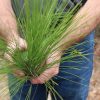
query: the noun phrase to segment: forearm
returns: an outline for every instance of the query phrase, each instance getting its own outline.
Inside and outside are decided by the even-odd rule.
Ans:
[[[17,29],[17,25],[15,16],[11,5],[11,0],[0,0],[0,36],[1,36],[7,41],[9,41],[13,39],[13,38],[17,38],[18,36],[17,32],[18,34],[17,30],[18,31]]]
[[[64,33],[69,35],[65,35],[67,36],[61,41],[59,45],[63,45],[61,46],[61,50],[64,50],[77,42],[78,42],[88,35],[94,28],[95,30],[95,28],[100,22],[100,8],[99,4],[100,6],[100,1],[98,0],[96,4],[96,1],[94,0],[88,0],[86,4],[85,4],[83,8],[81,8],[81,9],[76,15],[74,19],[72,24],[73,24],[74,27],[73,28],[74,32],[73,30],[72,32],[68,34],[68,31],[67,31]],[[75,20],[77,19],[80,21],[76,24],[74,23],[78,22]],[[83,16],[82,18],[80,17]]]

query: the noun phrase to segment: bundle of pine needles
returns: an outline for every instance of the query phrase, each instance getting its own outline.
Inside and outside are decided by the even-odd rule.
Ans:
[[[2,40],[0,40],[0,45],[1,59],[3,54],[6,52],[14,52],[12,53],[12,57],[13,61],[12,62],[5,59],[2,59],[2,63],[0,69],[0,74],[4,75],[7,74],[13,74],[14,70],[20,70],[24,72],[26,76],[22,77],[11,77],[9,87],[11,88],[10,92],[11,96],[14,96],[25,83],[26,81],[31,79],[33,77],[37,77],[47,69],[52,67],[55,64],[59,62],[62,62],[70,59],[70,61],[73,57],[80,56],[80,55],[83,56],[78,50],[73,49],[73,53],[70,55],[62,57],[60,61],[58,60],[55,61],[49,64],[43,64],[46,60],[49,54],[51,54],[59,49],[63,44],[59,45],[60,41],[69,34],[74,31],[74,28],[76,22],[76,25],[79,20],[78,18],[75,23],[73,25],[73,19],[77,10],[79,9],[80,4],[78,4],[73,8],[68,8],[66,13],[65,11],[68,4],[69,3],[63,3],[59,4],[58,1],[59,0],[24,0],[24,3],[22,7],[20,7],[19,0],[15,0],[14,3],[14,7],[16,8],[17,12],[17,19],[18,25],[21,35],[26,41],[28,46],[26,51],[22,52],[19,48],[16,48],[16,50],[8,49],[6,43]],[[51,80],[45,83],[46,88],[49,88],[46,90],[50,90],[52,93],[58,95],[62,100],[62,98],[52,86],[52,84],[56,84],[52,79]],[[29,91],[27,94],[26,100],[30,100],[29,97],[31,89],[32,86],[31,85]],[[6,86],[5,89],[2,89],[2,94],[4,93],[8,94],[6,92]],[[3,77],[0,78],[0,82],[1,84],[3,80]],[[63,68],[67,68],[69,67],[65,67]],[[67,32],[66,33],[66,34],[63,33]]]

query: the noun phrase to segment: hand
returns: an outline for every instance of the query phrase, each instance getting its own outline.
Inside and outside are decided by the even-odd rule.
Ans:
[[[61,63],[58,63],[54,65],[50,68],[46,70],[39,76],[34,79],[31,80],[32,84],[44,84],[46,82],[59,73],[59,64]],[[48,60],[47,58],[46,64],[49,64],[57,60],[60,60],[61,58],[61,53],[57,51],[57,52],[52,53],[54,54],[49,55]]]
[[[15,37],[17,38],[14,38],[7,42],[8,46],[8,49],[11,51],[9,51],[4,54],[4,58],[12,62],[13,62],[13,60],[11,56],[14,51],[17,47],[22,51],[26,50],[27,48],[27,44],[25,40],[18,36]],[[17,76],[21,77],[25,75],[24,74],[22,71],[18,70],[16,70],[15,72],[14,70],[14,75]]]
[[[10,50],[4,54],[4,57],[8,60],[12,61],[11,55],[17,47],[22,51],[23,51],[27,49],[27,44],[25,40],[18,36],[15,37],[17,38],[13,38],[7,42],[8,46],[6,47]]]

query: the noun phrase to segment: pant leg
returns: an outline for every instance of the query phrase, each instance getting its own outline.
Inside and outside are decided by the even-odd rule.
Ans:
[[[19,90],[13,97],[11,95],[11,100],[43,100],[47,100],[47,95],[46,88],[44,84],[40,85],[32,85],[30,81],[27,81]],[[11,78],[15,76],[9,75],[9,90],[10,92],[13,86],[17,86],[16,85],[16,82],[15,85],[13,84],[14,85],[10,87],[11,82],[10,84],[11,81],[10,80],[13,79]],[[29,97],[30,98],[26,99],[27,97],[27,93],[29,96]],[[29,94],[29,90],[30,88],[30,93]],[[30,87],[30,85],[31,86],[31,90]]]
[[[55,90],[62,96],[63,100],[86,100],[86,99],[88,95],[89,85],[92,72],[93,68],[93,54],[94,48],[93,48],[94,43],[92,40],[91,42],[87,41],[84,46],[83,44],[82,47],[78,46],[76,46],[76,49],[80,49],[83,54],[89,54],[84,57],[76,57],[68,61],[66,61],[60,64],[60,70],[59,74],[53,79],[59,84],[54,86]],[[58,97],[57,95],[57,100],[62,100]],[[70,53],[65,55],[63,56],[68,56]],[[53,100],[55,100],[53,96],[52,95]],[[64,66],[67,66],[65,69]]]

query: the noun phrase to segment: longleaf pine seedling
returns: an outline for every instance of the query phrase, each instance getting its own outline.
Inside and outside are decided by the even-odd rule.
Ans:
[[[73,7],[67,7],[69,3],[70,2],[65,3],[65,1],[61,3],[56,0],[24,0],[24,1],[23,5],[20,5],[20,0],[13,0],[14,11],[16,12],[16,19],[18,24],[19,32],[24,39],[26,40],[27,44],[27,49],[23,52],[17,47],[17,43],[16,46],[16,50],[11,49],[13,48],[8,48],[6,42],[2,40],[2,37],[0,40],[0,54],[1,60],[0,75],[0,83],[2,84],[5,80],[2,75],[6,75],[5,74],[9,76],[9,90],[11,98],[16,95],[17,92],[23,90],[23,85],[28,81],[30,82],[29,87],[25,100],[34,100],[34,94],[32,94],[32,85],[30,81],[31,78],[39,76],[41,74],[47,69],[51,68],[54,64],[59,63],[70,61],[71,62],[76,62],[76,61],[71,59],[78,57],[83,58],[89,60],[84,56],[89,54],[82,53],[81,50],[77,50],[76,47],[78,45],[85,45],[85,43],[77,44],[76,45],[71,47],[71,52],[68,48],[68,50],[63,50],[67,56],[62,56],[61,60],[55,60],[54,62],[47,64],[45,64],[46,60],[50,54],[52,54],[57,51],[63,46],[61,45],[65,45],[68,43],[59,43],[66,37],[71,33],[76,30],[75,26],[79,21],[79,19],[77,19],[73,23],[73,17],[74,19],[76,13],[80,7],[81,6],[81,2],[75,6]],[[59,78],[63,79],[67,81],[70,81],[76,84],[83,85],[85,85],[66,78],[61,77],[63,76],[57,75],[59,76],[56,76],[52,79],[48,81],[44,84],[46,88],[47,91],[50,91],[54,98],[56,100],[56,96],[57,96],[62,100],[64,100],[63,99],[53,86],[58,85],[54,80],[55,79]],[[68,66],[63,66],[59,68],[62,73],[63,73],[71,75],[78,78],[82,78],[77,75],[64,71],[64,69],[79,70],[81,69],[77,66],[72,66],[74,67]],[[17,77],[13,75],[13,74],[15,70],[20,70],[24,72],[25,76],[21,77]],[[12,61],[7,60],[2,56],[6,53],[4,52],[10,53],[12,58]],[[2,94],[6,95],[8,94],[7,90],[7,86],[1,90],[2,92],[1,96]],[[21,91],[20,94],[19,100],[21,100]],[[33,95],[33,99],[30,99],[31,95]],[[82,62],[78,62],[76,63],[80,63]]]

